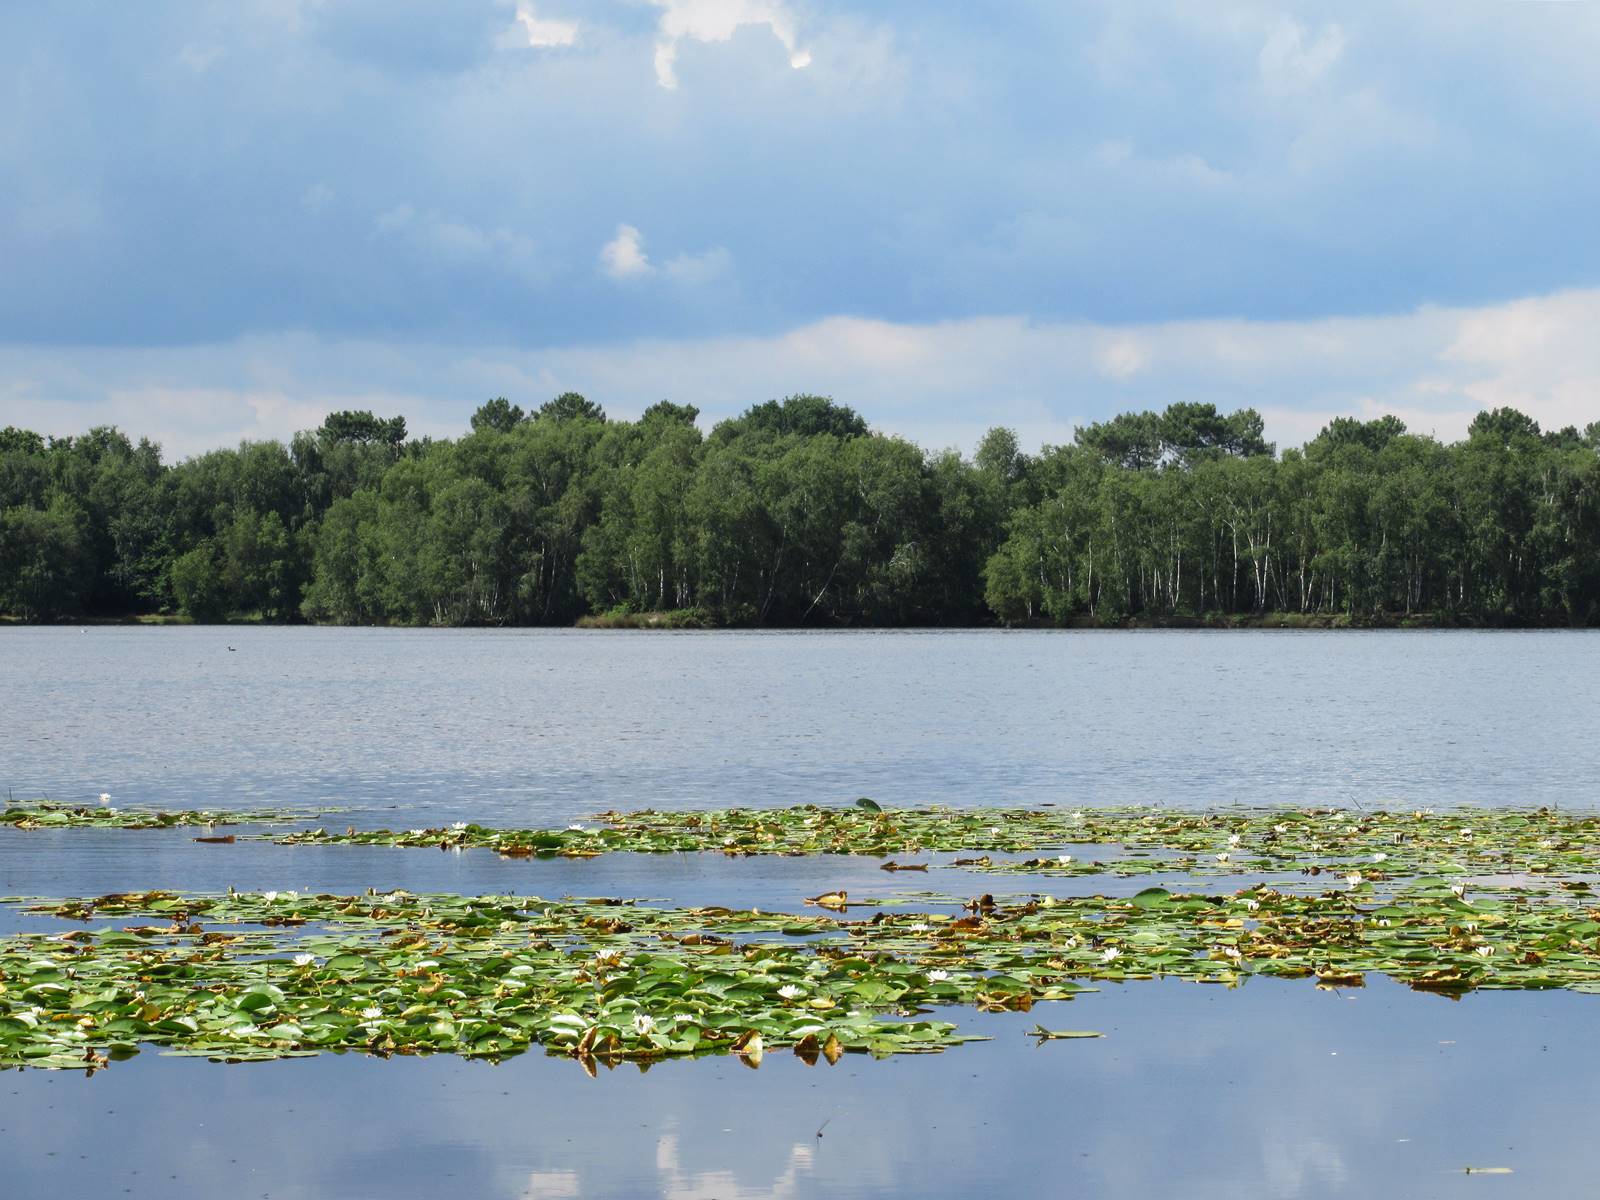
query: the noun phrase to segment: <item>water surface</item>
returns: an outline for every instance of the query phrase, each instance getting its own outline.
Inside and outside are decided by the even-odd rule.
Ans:
[[[847,802],[864,793],[891,804],[1595,804],[1600,748],[1592,733],[1600,634],[1337,632],[662,634],[304,629],[0,629],[0,787],[79,800],[109,790],[120,804],[346,806],[334,821],[415,826],[457,819],[559,825],[609,807]],[[444,1194],[511,1200],[650,1197],[680,1200],[1014,1196],[1534,1197],[1581,1192],[1600,1168],[1584,1102],[1600,1069],[1599,996],[1485,992],[1454,1002],[1378,980],[1358,991],[1257,978],[1236,991],[1179,982],[1131,983],[1023,1014],[941,1013],[993,1039],[933,1056],[815,1067],[776,1053],[756,1072],[726,1057],[584,1076],[573,1062],[532,1054],[500,1064],[342,1056],[233,1067],[146,1053],[93,1077],[0,1073],[0,1135],[6,1200],[75,1196],[406,1199]],[[581,863],[385,848],[194,844],[190,831],[0,830],[0,893],[71,895],[162,886],[618,895],[791,910],[817,891],[1021,890],[1031,882],[947,873],[886,877],[871,859],[613,855]],[[1022,1034],[1034,1024],[1103,1030],[1105,1039],[1035,1045]],[[1142,888],[1149,880],[1052,880],[1051,890]],[[41,926],[9,911],[0,928]]]
[[[341,803],[366,809],[403,803],[430,815],[542,824],[610,807],[763,805],[846,800],[865,794],[894,804],[1117,803],[1594,803],[1600,752],[1591,724],[1600,699],[1600,632],[1265,631],[744,633],[99,627],[0,629],[0,787],[67,798],[110,792],[123,802],[220,805]]]

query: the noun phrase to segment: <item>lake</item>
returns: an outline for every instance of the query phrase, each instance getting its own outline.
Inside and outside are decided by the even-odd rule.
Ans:
[[[97,627],[0,629],[0,783],[17,795],[175,806],[343,806],[339,824],[562,824],[607,808],[846,803],[863,794],[892,804],[1336,804],[1440,807],[1476,803],[1596,806],[1600,633],[1227,632],[631,633]],[[569,1060],[530,1054],[499,1064],[341,1056],[230,1067],[147,1052],[95,1075],[0,1073],[0,1131],[7,1200],[69,1195],[327,1197],[662,1198],[1071,1196],[1541,1196],[1578,1191],[1598,1165],[1581,1103],[1600,1067],[1592,1026],[1600,998],[1566,992],[1474,993],[1456,1002],[1377,979],[1358,991],[1257,977],[1236,990],[1173,981],[1129,983],[1023,1014],[939,1013],[993,1039],[934,1055],[808,1067],[784,1053],[753,1072],[729,1057],[620,1068],[591,1081]],[[593,861],[521,861],[373,847],[198,846],[187,831],[0,831],[0,891],[64,896],[148,887],[431,890],[625,896],[788,909],[827,886],[892,893],[873,860],[610,855]],[[1023,1033],[1043,1023],[1102,1030],[1104,1039],[1036,1045]],[[8,928],[50,925],[8,913]]]
[[[610,807],[772,805],[872,797],[895,804],[1329,804],[1592,803],[1600,761],[1592,720],[1600,699],[1600,632],[1269,631],[736,633],[96,627],[0,629],[4,742],[0,746],[0,784],[16,793],[87,799],[105,790],[124,803],[222,806],[339,804],[366,811],[400,803],[426,817],[555,823]]]

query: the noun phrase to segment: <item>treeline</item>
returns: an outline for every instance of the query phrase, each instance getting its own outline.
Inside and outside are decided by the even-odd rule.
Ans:
[[[1026,456],[1009,430],[992,429],[970,460],[871,432],[853,410],[813,395],[760,404],[702,434],[694,407],[660,402],[635,421],[610,420],[594,403],[569,392],[528,414],[502,397],[482,405],[459,440],[408,439],[404,420],[344,411],[287,442],[250,442],[165,465],[157,446],[104,427],[70,439],[0,430],[0,611],[27,620],[162,613],[216,619],[451,625],[569,624],[585,614],[692,609],[709,623],[787,625],[939,625],[1094,621],[1288,612],[1377,620],[1408,614],[1486,624],[1587,624],[1600,619],[1600,423],[1548,433],[1510,408],[1480,414],[1465,440],[1451,445],[1408,433],[1398,419],[1336,420],[1303,449],[1275,455],[1256,412],[1185,403],[1080,428],[1073,443]]]

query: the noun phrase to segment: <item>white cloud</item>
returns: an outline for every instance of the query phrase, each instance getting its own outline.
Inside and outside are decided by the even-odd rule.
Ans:
[[[680,254],[667,261],[663,267],[663,273],[675,281],[692,286],[705,284],[727,275],[731,269],[732,257],[727,249],[719,246],[699,254]]]
[[[612,278],[620,280],[629,279],[650,273],[653,268],[643,248],[643,236],[636,227],[625,223],[618,226],[616,236],[602,247],[599,256],[604,272]]]
[[[1414,430],[1454,441],[1481,408],[1513,404],[1550,429],[1600,418],[1600,288],[1467,309],[1425,308],[1408,314],[1284,322],[1217,320],[1111,326],[994,316],[917,325],[838,315],[775,335],[644,341],[542,348],[318,339],[309,335],[258,337],[205,346],[128,349],[0,346],[0,421],[60,435],[108,422],[161,441],[171,456],[314,426],[332,409],[361,408],[405,415],[413,432],[455,437],[480,401],[502,393],[527,406],[569,389],[585,393],[618,417],[634,416],[662,397],[697,405],[707,423],[735,415],[753,402],[803,391],[827,394],[856,408],[876,427],[934,448],[953,445],[971,451],[990,425],[1012,425],[1027,447],[1070,441],[1074,424],[1184,399],[1260,409],[1270,438],[1284,447],[1303,443],[1334,416],[1396,414]]]
[[[1304,91],[1316,85],[1339,62],[1345,47],[1345,36],[1339,24],[1330,23],[1322,27],[1314,37],[1309,37],[1304,27],[1294,20],[1285,17],[1276,22],[1261,49],[1258,62],[1262,82],[1269,91],[1284,93]]]
[[[599,256],[602,271],[611,278],[620,281],[633,280],[658,274],[679,284],[698,287],[729,274],[733,258],[726,248],[718,246],[698,254],[681,253],[667,260],[659,267],[651,261],[644,247],[644,237],[637,227],[624,223],[618,225],[615,237],[601,248]]]
[[[1478,376],[1460,389],[1471,400],[1473,409],[1513,406],[1537,417],[1548,429],[1600,420],[1600,295],[1600,290],[1584,290],[1525,300],[1467,314],[1459,324],[1454,340],[1441,356],[1444,363],[1455,365]]]
[[[707,43],[728,42],[739,28],[747,26],[767,26],[786,49],[792,69],[804,69],[812,63],[812,54],[798,44],[795,20],[782,0],[650,0],[664,10],[658,24],[654,63],[658,83],[664,88],[677,88],[676,63],[679,43],[686,39]]]
[[[1148,363],[1147,355],[1137,338],[1126,333],[1109,338],[1096,354],[1096,364],[1100,373],[1107,378],[1120,381],[1130,379],[1144,370]]]
[[[136,382],[127,387],[109,386],[81,402],[66,403],[59,399],[59,382],[52,380],[44,387],[39,380],[0,387],[6,423],[56,436],[78,433],[100,424],[117,425],[136,440],[143,436],[161,445],[167,461],[237,444],[242,440],[288,439],[295,431],[316,427],[332,408],[371,407],[367,404],[318,402],[312,388],[297,396],[270,389],[246,387],[179,386],[164,382]]]
[[[513,27],[507,32],[509,44],[541,49],[569,47],[576,43],[579,25],[575,22],[538,16],[532,5],[524,3],[517,6]]]

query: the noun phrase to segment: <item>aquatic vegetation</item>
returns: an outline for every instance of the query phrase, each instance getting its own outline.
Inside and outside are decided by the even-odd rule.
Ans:
[[[975,853],[947,864],[984,872],[1053,876],[1130,875],[1165,873],[1217,876],[1297,871],[1313,877],[1328,873],[1377,883],[1419,874],[1528,874],[1561,877],[1600,874],[1600,817],[1544,808],[1377,811],[1337,808],[1233,808],[1200,812],[1162,808],[1068,809],[829,808],[809,805],[777,809],[733,809],[699,812],[642,811],[601,813],[592,825],[557,830],[501,829],[465,822],[447,828],[330,832],[321,828],[277,837],[283,844],[345,844],[489,849],[510,857],[590,857],[610,852],[715,852],[733,856],[840,854],[884,857],[886,871],[920,870],[929,864],[897,861],[909,854]],[[1031,854],[1052,853],[1022,860],[994,859],[993,854]]]
[[[97,828],[142,829],[173,827],[209,827],[221,825],[280,823],[303,819],[306,810],[159,810],[139,807],[119,809],[111,806],[110,794],[101,793],[95,806],[77,805],[42,799],[27,802],[9,801],[0,813],[0,824],[25,829],[93,827]]]
[[[937,1051],[983,1036],[981,1026],[948,1021],[949,1010],[1028,1011],[1038,1002],[1070,999],[1098,983],[1166,977],[1236,986],[1255,976],[1311,979],[1320,987],[1360,987],[1371,974],[1452,998],[1479,989],[1564,989],[1600,993],[1600,914],[1590,883],[1600,872],[1600,818],[1541,809],[1372,812],[1346,809],[892,809],[864,801],[845,808],[610,813],[560,830],[498,829],[469,822],[406,831],[305,831],[276,837],[277,842],[491,849],[509,857],[589,857],[612,852],[879,856],[890,872],[938,867],[1035,877],[1180,873],[1192,877],[1283,876],[1215,896],[1152,886],[1130,897],[979,896],[965,901],[923,892],[854,900],[842,889],[794,899],[798,913],[667,907],[616,899],[550,901],[518,896],[137,893],[32,903],[30,913],[104,926],[0,938],[0,1065],[94,1070],[143,1046],[237,1062],[335,1051],[501,1058],[538,1047],[595,1067],[709,1053],[737,1054],[752,1067],[780,1048],[814,1063],[854,1051],[882,1055]],[[39,804],[7,810],[3,819],[24,828],[78,824],[141,827],[284,819],[285,813],[158,813]],[[1039,1043],[1091,1035],[1037,1026]]]
[[[152,893],[36,905],[33,910],[71,919],[151,917],[164,924],[0,938],[0,1065],[91,1069],[149,1042],[175,1053],[244,1061],[350,1049],[383,1055],[449,1052],[477,1058],[501,1058],[540,1045],[586,1064],[730,1052],[757,1066],[766,1049],[783,1046],[812,1061],[854,1051],[882,1054],[935,1050],[968,1039],[949,1023],[885,1016],[1020,986],[974,978],[932,980],[913,962],[873,964],[843,938],[826,946],[785,937],[834,932],[832,920],[717,909],[668,910],[612,900],[549,902],[534,898],[387,894],[346,897],[267,893],[205,897]]]
[[[1256,975],[1308,979],[1323,987],[1358,987],[1373,973],[1452,998],[1477,989],[1600,989],[1600,913],[1580,888],[1459,895],[1449,879],[1428,877],[1383,897],[1368,884],[1306,896],[1259,885],[1219,896],[1150,888],[1127,898],[980,897],[913,912],[880,910],[868,918],[707,908],[676,909],[611,898],[549,902],[534,897],[388,894],[304,896],[283,892],[199,896],[160,892],[34,903],[29,912],[107,926],[0,938],[0,1065],[93,1069],[150,1043],[174,1053],[240,1061],[337,1051],[503,1058],[538,1046],[594,1067],[710,1053],[735,1053],[755,1067],[766,1052],[786,1048],[811,1063],[852,1051],[883,1055],[941,1050],[981,1036],[982,1030],[926,1018],[935,1009],[968,1006],[983,1012],[1027,1011],[1040,1001],[1070,999],[1096,984],[1166,977],[1236,986]]]

